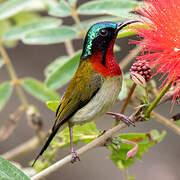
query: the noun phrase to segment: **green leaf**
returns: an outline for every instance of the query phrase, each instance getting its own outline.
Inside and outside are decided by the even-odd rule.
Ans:
[[[23,24],[28,24],[36,21],[40,19],[41,17],[38,13],[26,11],[22,11],[24,12],[21,12],[17,14],[12,17],[13,21],[15,21],[16,26],[18,23],[18,25]]]
[[[0,158],[0,179],[3,180],[29,180],[31,179],[20,170],[8,161],[4,159],[1,156]]]
[[[46,80],[45,82],[48,88],[58,88],[62,86],[68,82],[72,77],[76,71],[76,70],[78,66],[81,53],[79,51],[77,54],[72,57],[63,64],[61,65],[63,66],[59,66],[57,70],[52,73]]]
[[[70,27],[66,26],[62,26],[60,27],[54,28],[42,30],[31,32],[33,33],[29,33],[23,38],[23,42],[26,44],[51,44],[63,42],[63,41],[72,39],[76,37],[76,32]]]
[[[140,28],[148,28],[148,26],[146,25],[141,24],[143,23],[134,23],[136,24],[132,24],[126,27],[120,31],[119,32],[117,38],[120,38],[130,36],[138,34],[137,33],[136,31],[131,28],[137,27]]]
[[[0,39],[2,39],[3,34],[8,31],[11,27],[11,24],[9,20],[1,20],[0,23]]]
[[[12,28],[6,33],[4,34],[3,39],[6,40],[16,40],[24,38],[24,36],[28,34],[29,33],[33,32],[37,30],[42,30],[51,28],[56,27],[61,24],[62,21],[54,18],[43,18],[35,22],[23,25],[19,25]]]
[[[59,17],[65,17],[71,15],[71,9],[66,1],[62,0],[60,1],[59,2],[59,3],[54,4],[50,4],[48,7],[48,13],[51,15]]]
[[[56,112],[57,109],[59,104],[60,104],[60,101],[47,101],[46,104],[48,108],[55,112]]]
[[[29,5],[30,7],[31,1],[32,0],[9,0],[1,4],[0,9],[0,20],[3,19],[10,17],[18,13],[26,8],[28,8]]]
[[[180,126],[180,120],[176,121],[175,122],[176,125]]]
[[[0,110],[2,110],[5,104],[6,104],[10,97],[12,93],[13,88],[11,83],[9,82],[5,82],[1,84],[0,87],[0,98],[1,96],[0,101]]]
[[[62,65],[63,65],[67,62],[68,58],[68,56],[62,56],[56,59],[45,68],[44,73],[46,77],[48,77],[53,73],[60,67],[62,67]]]
[[[87,123],[81,126],[74,126],[73,129],[73,140],[74,144],[76,144],[81,141],[82,142],[86,143],[86,144],[90,142],[99,136],[100,132],[97,128],[94,122],[89,122],[91,123]],[[69,146],[70,141],[69,130],[68,128],[67,128],[62,131],[61,131],[57,134],[56,138],[60,137],[62,141],[58,142],[55,140],[56,141],[51,143],[52,147],[62,147]]]
[[[136,31],[132,31],[131,29],[123,29],[125,30],[121,30],[118,34],[117,38],[121,38],[135,35],[136,33]]]
[[[135,160],[137,159],[141,159],[143,154],[148,151],[149,148],[158,143],[162,141],[166,134],[166,132],[164,131],[160,134],[157,130],[153,130],[149,132],[151,133],[129,134],[122,134],[115,140],[120,142],[120,149],[114,147],[117,145],[112,144],[109,146],[108,147],[112,152],[112,154],[110,156],[111,160],[115,163],[116,166],[123,170],[128,167],[134,164]],[[127,152],[133,148],[133,145],[125,144],[126,143],[121,143],[121,139],[124,139],[132,141],[137,143],[138,145],[138,151],[136,155],[132,158],[130,158],[127,160],[126,161],[126,156]]]
[[[124,17],[129,14],[127,13],[130,11],[134,8],[138,6],[138,2],[130,0],[125,0],[127,1],[121,0],[105,0],[101,1],[94,1],[88,2],[84,4],[83,4],[78,8],[78,12],[81,14],[92,15],[104,14],[108,14],[112,15],[121,16],[122,13]]]
[[[44,102],[48,101],[55,100],[59,99],[59,95],[55,92],[51,90],[50,90],[41,82],[32,78],[24,78],[22,84],[25,90],[33,96],[38,99]]]

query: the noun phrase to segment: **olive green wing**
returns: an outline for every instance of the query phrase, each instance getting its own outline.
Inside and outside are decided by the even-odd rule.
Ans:
[[[70,118],[80,109],[88,103],[98,91],[101,87],[103,82],[103,79],[101,75],[95,72],[91,64],[91,63],[82,61],[84,62],[81,62],[79,67],[76,73],[70,83],[63,97],[60,105],[58,109],[57,110],[56,117],[56,121],[54,125],[54,129],[59,123],[63,124]]]
[[[52,129],[52,131],[40,152],[36,158],[33,164],[34,165],[37,160],[43,153],[47,148],[59,129],[62,125],[68,121],[68,119],[72,117],[75,113],[89,102],[98,91],[101,87],[103,83],[103,79],[102,76],[95,72],[90,62],[88,62],[84,60],[83,62],[82,60],[77,71],[70,83],[64,94],[61,102],[57,110],[56,115],[56,120]]]

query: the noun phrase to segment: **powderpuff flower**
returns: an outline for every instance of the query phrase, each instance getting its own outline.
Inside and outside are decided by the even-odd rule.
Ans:
[[[180,94],[180,0],[144,0],[142,7],[135,11],[142,15],[141,18],[142,23],[147,25],[147,28],[134,27],[141,40],[139,41],[135,41],[136,44],[142,46],[143,49],[140,56],[136,58],[139,60],[146,60],[151,67],[156,68],[156,74],[161,74],[161,79],[163,78],[165,79],[162,84],[162,88],[163,87],[173,80],[173,84],[178,90],[174,97],[174,101]]]

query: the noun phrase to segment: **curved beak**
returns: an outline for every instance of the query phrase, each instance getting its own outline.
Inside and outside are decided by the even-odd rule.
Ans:
[[[117,32],[123,28],[124,27],[130,24],[135,23],[140,21],[137,20],[127,20],[129,21],[125,21],[118,24],[117,27],[116,32]]]

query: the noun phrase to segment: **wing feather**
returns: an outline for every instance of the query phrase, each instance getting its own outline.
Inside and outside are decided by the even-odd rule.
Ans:
[[[32,166],[34,165],[37,160],[43,153],[47,148],[61,126],[68,121],[68,119],[72,117],[75,113],[89,102],[98,91],[101,87],[103,82],[103,78],[99,74],[95,72],[91,64],[88,60],[84,60],[80,62],[79,67],[76,73],[70,83],[63,96],[59,106],[58,107],[56,113],[56,119],[51,133],[40,152],[36,158]]]

